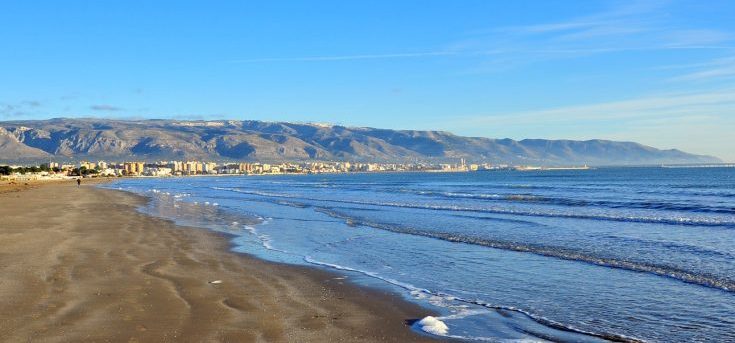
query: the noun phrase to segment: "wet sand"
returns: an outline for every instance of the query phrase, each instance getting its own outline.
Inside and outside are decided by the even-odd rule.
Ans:
[[[0,340],[11,342],[69,342],[92,341],[131,342],[257,342],[324,342],[427,341],[431,340],[410,330],[406,322],[432,313],[381,291],[362,288],[346,283],[335,274],[314,269],[265,262],[246,255],[230,252],[228,238],[207,230],[177,226],[170,222],[138,213],[135,208],[144,202],[144,198],[118,191],[98,189],[87,183],[78,188],[71,181],[30,187],[4,188],[0,195],[0,335]]]

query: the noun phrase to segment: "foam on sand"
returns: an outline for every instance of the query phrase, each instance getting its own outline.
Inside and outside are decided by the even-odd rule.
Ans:
[[[423,331],[433,334],[443,336],[447,335],[449,329],[447,325],[443,322],[437,318],[432,316],[426,316],[417,323]]]

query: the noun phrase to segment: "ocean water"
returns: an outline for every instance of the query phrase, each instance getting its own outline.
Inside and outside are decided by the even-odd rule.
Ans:
[[[482,341],[558,341],[581,342],[644,340],[658,342],[735,341],[735,168],[603,168],[586,170],[516,172],[504,171],[465,173],[421,173],[200,177],[156,179],[126,179],[104,186],[148,195],[154,199],[143,211],[190,225],[231,233],[235,250],[269,260],[330,269],[361,285],[386,288],[439,314],[415,323],[413,328],[426,334]]]

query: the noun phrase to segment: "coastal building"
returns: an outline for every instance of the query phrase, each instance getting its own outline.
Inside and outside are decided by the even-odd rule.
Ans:
[[[79,163],[79,168],[82,169],[95,169],[97,165],[97,164],[93,162],[83,161]]]
[[[217,174],[217,170],[216,169],[217,165],[216,163],[208,162],[207,163],[203,163],[202,170],[203,173],[206,174]]]
[[[124,165],[124,170],[126,175],[136,176],[141,175],[143,174],[145,166],[145,162],[125,162]]]
[[[119,170],[120,169],[106,168],[104,169],[100,169],[99,174],[101,176],[117,176],[122,174],[118,172]]]
[[[183,170],[184,174],[193,175],[202,174],[203,172],[204,166],[203,168],[203,163],[195,161],[187,161],[183,166]]]
[[[184,170],[184,162],[178,161],[171,161],[165,164],[170,168],[171,168],[173,173],[179,172],[183,172]]]
[[[151,167],[149,168],[145,168],[144,175],[151,176],[157,176],[159,177],[164,176],[168,176],[172,175],[172,169],[167,167]]]
[[[50,170],[54,168],[59,168],[61,167],[59,163],[55,162],[49,162],[41,165],[42,168],[45,168]]]
[[[221,166],[216,167],[215,169],[217,174],[240,174],[241,172],[239,168],[239,164],[233,163],[228,163],[230,164],[225,164]]]
[[[253,164],[249,163],[239,163],[239,169],[241,173],[252,173],[253,171]]]
[[[460,159],[457,164],[445,163],[441,164],[418,161],[407,163],[375,163],[336,161],[290,162],[271,163],[245,162],[223,163],[192,161],[160,161],[148,163],[140,162],[108,163],[102,160],[95,163],[87,161],[80,162],[76,165],[61,165],[53,162],[49,162],[38,169],[49,171],[54,167],[59,166],[55,173],[68,174],[78,166],[97,170],[97,174],[107,176],[115,175],[120,176],[132,176],[207,175],[222,174],[226,175],[243,174],[309,174],[332,173],[367,172],[394,172],[417,171],[442,172],[473,172],[483,170],[505,169],[526,170],[584,169],[588,167],[548,167],[495,165],[488,163],[476,164],[468,164],[464,159]]]

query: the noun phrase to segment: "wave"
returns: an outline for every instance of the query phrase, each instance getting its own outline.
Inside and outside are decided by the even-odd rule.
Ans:
[[[601,185],[597,183],[582,184],[547,185],[533,184],[489,184],[488,186],[494,188],[507,189],[542,190],[579,191],[620,192],[621,188],[625,188],[632,192],[642,194],[680,195],[699,196],[708,196],[735,197],[735,192],[728,191],[726,186],[724,190],[722,185],[690,184],[656,184],[652,190],[648,184],[644,185],[646,189],[640,189],[644,187],[630,187],[635,185],[614,183],[607,185]]]
[[[329,207],[331,208],[316,207],[316,211],[344,221],[346,225],[353,227],[361,225],[398,233],[416,235],[453,242],[484,246],[504,250],[533,253],[539,255],[570,260],[638,272],[644,272],[675,279],[689,283],[735,292],[735,280],[724,279],[713,275],[695,273],[675,267],[658,265],[586,255],[572,250],[558,247],[550,247],[499,240],[489,240],[482,238],[464,236],[454,233],[423,232],[412,228],[408,228],[392,225],[376,223],[337,212],[338,209],[350,210],[355,208],[347,207]],[[664,242],[662,246],[673,248],[679,251],[689,251],[696,254],[722,258],[735,258],[732,254],[700,248],[699,247],[671,242]],[[537,223],[514,219],[477,216],[454,215],[458,217],[524,224],[543,225]],[[641,243],[650,243],[653,241],[619,236],[604,236],[613,239]],[[310,205],[298,204],[299,208],[311,207]],[[364,210],[360,208],[356,210]]]
[[[442,186],[446,186],[451,188],[460,187],[464,189],[470,188],[488,190],[498,190],[500,194],[488,194],[487,198],[502,197],[506,194],[502,191],[506,190],[511,192],[520,190],[527,191],[559,191],[565,193],[581,193],[598,192],[619,194],[624,198],[633,194],[645,194],[671,196],[700,197],[710,197],[731,198],[735,197],[735,192],[729,191],[721,186],[715,186],[699,184],[686,185],[674,184],[661,184],[651,188],[646,184],[646,189],[617,184],[608,185],[592,184],[535,185],[521,184],[471,183],[442,183]],[[411,183],[401,182],[378,182],[372,183],[350,182],[300,182],[280,181],[278,182],[268,182],[268,184],[285,185],[295,188],[306,189],[337,189],[347,191],[380,191],[390,193],[401,192],[412,193],[422,193],[421,188],[404,188]],[[735,209],[731,208],[724,208],[725,213],[734,213]],[[479,198],[485,198],[484,194],[468,193]],[[646,208],[646,201],[640,202],[640,208]],[[446,193],[456,193],[450,191]]]
[[[478,220],[506,223],[525,225],[531,225],[537,227],[547,227],[547,225],[542,224],[535,222],[526,220],[516,219],[498,217],[480,216],[474,215],[456,214],[451,215],[457,218],[464,218]]]
[[[409,227],[379,223],[337,212],[334,207],[326,208],[315,205],[299,204],[298,207],[309,206],[314,206],[318,211],[339,219],[344,220],[347,225],[354,226],[367,226],[397,233],[427,237],[451,242],[469,244],[504,250],[531,253],[538,255],[580,262],[601,266],[651,274],[681,281],[731,292],[735,292],[735,280],[711,274],[693,272],[673,266],[655,264],[608,257],[597,256],[561,247],[545,246],[470,236],[457,233],[421,230]],[[735,223],[711,222],[695,222],[691,220],[674,220],[666,221],[662,218],[633,218],[627,217],[621,218],[566,214],[561,215],[553,214],[532,214],[520,213],[524,215],[626,221],[662,223],[666,224],[719,226],[724,225],[735,225]],[[274,193],[226,188],[217,189],[273,198],[297,198],[306,200],[382,206],[387,204],[361,201],[339,200],[327,200],[292,196]],[[404,207],[424,209],[436,209],[469,212],[494,212],[492,211],[450,207],[425,206],[394,203],[388,203],[388,206]],[[502,211],[501,214],[519,214],[514,212]],[[295,204],[291,200],[287,203]]]
[[[472,207],[452,205],[418,204],[395,202],[385,202],[316,198],[298,195],[293,195],[256,191],[251,191],[234,188],[211,187],[215,189],[265,197],[295,199],[313,201],[342,203],[373,206],[449,211],[488,213],[522,216],[579,219],[623,222],[646,223],[671,225],[727,227],[735,227],[735,218],[689,217],[660,217],[636,215],[592,214],[571,213],[547,210],[543,211],[528,210],[494,207]]]
[[[569,198],[551,197],[529,194],[499,194],[451,192],[421,191],[403,190],[412,194],[448,199],[467,199],[487,201],[517,202],[564,206],[569,207],[585,207],[628,208],[658,210],[679,211],[709,213],[735,214],[735,208],[730,207],[708,206],[681,203],[647,200],[643,199],[635,201],[586,200]]]
[[[608,239],[612,239],[621,242],[621,244],[630,244],[657,245],[664,249],[668,249],[679,252],[685,252],[702,256],[712,257],[735,260],[735,254],[726,252],[713,250],[692,245],[679,243],[671,241],[665,242],[639,238],[619,236],[620,235],[604,235],[599,238]]]
[[[615,342],[644,342],[635,338],[619,334],[594,332],[581,329],[571,325],[558,322],[537,314],[516,307],[492,304],[479,299],[469,299],[452,295],[448,293],[434,291],[424,288],[417,287],[411,284],[403,282],[390,278],[382,276],[378,273],[349,267],[317,260],[309,256],[304,256],[303,259],[306,263],[338,270],[352,272],[380,280],[404,289],[414,294],[419,293],[467,304],[475,305],[492,310],[501,311],[510,311],[525,316],[538,323],[550,328],[566,332],[599,338]]]
[[[582,262],[594,265],[645,273],[677,280],[689,283],[718,289],[730,292],[735,292],[735,280],[704,273],[696,273],[673,266],[661,265],[615,258],[597,256],[565,248],[549,246],[544,246],[476,237],[455,233],[422,230],[404,226],[392,225],[385,224],[345,215],[332,209],[318,208],[317,210],[330,216],[344,220],[351,226],[366,226],[392,232],[438,239],[450,242],[469,244],[504,250],[521,252],[573,261]]]
[[[703,248],[687,244],[682,244],[674,242],[665,242],[615,235],[604,235],[599,237],[623,242],[623,244],[633,243],[651,245],[657,245],[663,248],[669,248],[678,251],[683,251],[701,255],[705,255],[715,257],[735,259],[735,254]],[[509,223],[523,225],[532,225],[541,228],[550,228],[547,225],[531,221],[478,215],[467,215],[455,214],[454,217],[496,222]],[[332,207],[335,209],[344,209],[341,207]]]

